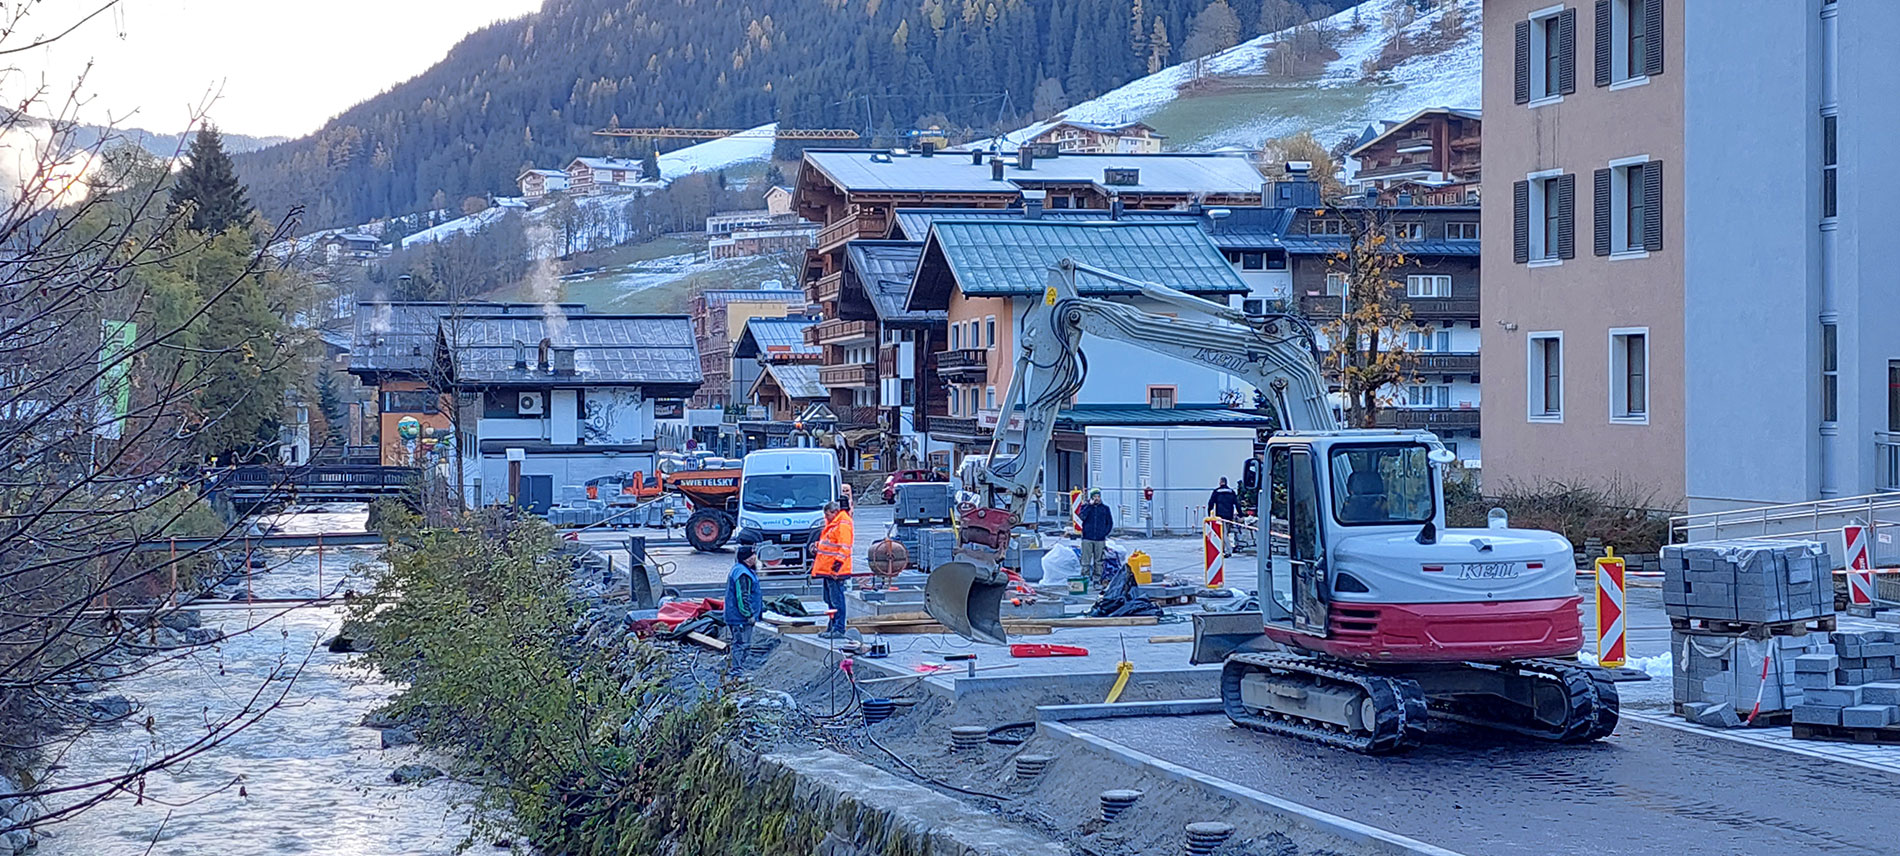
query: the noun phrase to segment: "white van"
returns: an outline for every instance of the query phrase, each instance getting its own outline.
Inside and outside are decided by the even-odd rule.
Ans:
[[[824,524],[823,505],[840,497],[842,479],[834,452],[828,449],[788,448],[752,451],[743,458],[737,529],[755,533],[763,543],[780,544],[785,558],[761,569],[802,570],[809,566],[810,544],[816,540]]]

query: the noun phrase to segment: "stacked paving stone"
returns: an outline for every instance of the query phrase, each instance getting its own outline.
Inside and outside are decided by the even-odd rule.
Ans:
[[[1732,540],[1668,546],[1663,549],[1664,603],[1670,615],[1684,619],[1748,623],[1775,623],[1803,620],[1833,614],[1834,594],[1828,552],[1822,543],[1808,541]]]
[[[1699,723],[1722,727],[1737,727],[1749,713],[1778,714],[1804,703],[1806,689],[1795,666],[1804,657],[1832,651],[1823,635],[1806,633],[1805,621],[1833,614],[1833,594],[1828,553],[1821,543],[1800,541],[1733,540],[1667,546],[1662,552],[1664,606],[1673,623],[1674,699],[1680,714]]]
[[[1797,658],[1794,664],[1797,685],[1803,687],[1803,701],[1793,708],[1793,722],[1802,725],[1881,729],[1900,726],[1900,675],[1895,662],[1900,653],[1899,635],[1889,631],[1832,633],[1830,650],[1816,652]]]

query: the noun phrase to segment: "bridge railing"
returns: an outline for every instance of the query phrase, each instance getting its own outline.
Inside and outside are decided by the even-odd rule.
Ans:
[[[374,465],[308,465],[294,466],[242,465],[209,475],[208,483],[212,489],[241,490],[297,489],[398,491],[415,484],[419,476],[417,468]]]

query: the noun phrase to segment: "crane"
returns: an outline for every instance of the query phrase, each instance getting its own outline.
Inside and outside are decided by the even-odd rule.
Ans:
[[[845,129],[776,129],[768,132],[757,129],[728,129],[661,127],[627,128],[610,127],[593,131],[594,135],[616,137],[666,139],[711,139],[732,137],[819,140],[857,140],[861,135],[856,131]]]
[[[1495,511],[1490,529],[1448,529],[1445,523],[1441,470],[1455,458],[1431,432],[1341,428],[1329,404],[1310,328],[1296,315],[1250,316],[1230,307],[1065,259],[1051,268],[1042,302],[1027,312],[1007,401],[1024,403],[1022,451],[1004,456],[1000,431],[985,465],[972,476],[977,499],[958,504],[958,547],[952,561],[929,571],[925,608],[948,628],[977,642],[1006,643],[999,610],[1009,582],[1000,561],[1038,480],[1058,410],[1080,389],[1087,368],[1079,345],[1083,333],[1222,370],[1262,389],[1290,429],[1268,439],[1261,505],[1265,524],[1257,569],[1259,612],[1196,616],[1194,663],[1222,662],[1221,695],[1227,715],[1239,725],[1372,754],[1396,751],[1418,742],[1433,716],[1564,742],[1592,741],[1612,733],[1619,716],[1618,681],[1647,679],[1639,672],[1584,666],[1571,659],[1583,645],[1571,543],[1559,533],[1509,528]],[[1077,294],[1079,276],[1103,279],[1180,311],[1169,317],[1127,304]]]

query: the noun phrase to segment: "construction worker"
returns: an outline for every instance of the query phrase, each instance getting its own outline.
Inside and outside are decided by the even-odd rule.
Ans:
[[[1226,477],[1221,477],[1218,485],[1211,493],[1208,502],[1209,514],[1229,522],[1237,521],[1237,515],[1239,500],[1238,494],[1230,488]]]
[[[846,634],[845,582],[851,574],[851,553],[854,536],[854,526],[850,513],[834,500],[824,506],[825,523],[814,549],[815,556],[811,573],[820,578],[823,585],[824,601],[832,612],[826,631],[820,637],[831,639],[843,638]]]
[[[1078,511],[1081,529],[1081,541],[1078,556],[1083,576],[1093,577],[1101,573],[1101,566],[1105,557],[1106,541],[1113,528],[1113,517],[1110,508],[1102,502],[1102,496],[1099,488],[1090,488],[1088,498]]]
[[[734,564],[729,571],[724,600],[723,620],[730,632],[728,673],[736,675],[742,672],[751,659],[754,626],[764,610],[762,593],[757,573],[756,538],[747,533],[742,535],[735,546]]]

